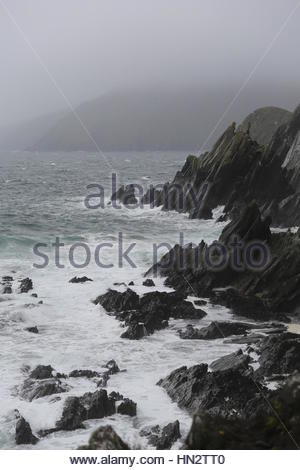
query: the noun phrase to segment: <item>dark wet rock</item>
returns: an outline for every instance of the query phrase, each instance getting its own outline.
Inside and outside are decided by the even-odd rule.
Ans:
[[[224,338],[229,336],[236,335],[246,334],[248,330],[256,327],[255,325],[246,323],[238,322],[230,322],[226,321],[224,322],[216,321],[211,323],[206,327],[199,329],[195,328],[191,325],[188,325],[185,330],[180,330],[179,334],[182,339],[192,339],[211,340],[220,338]]]
[[[43,304],[43,300],[41,300],[37,303],[40,305]]]
[[[16,427],[15,440],[17,445],[29,444],[33,445],[37,443],[39,440],[32,432],[30,424],[21,416],[19,418],[16,423]]]
[[[32,292],[31,297],[37,298],[39,296],[35,293],[33,293]]]
[[[123,204],[126,205],[133,204],[137,204],[138,201],[135,195],[135,189],[134,185],[130,184],[125,186],[123,185],[112,195],[111,199],[112,203],[114,201],[119,201]]]
[[[247,263],[243,263],[244,269],[235,269],[231,262],[225,264],[223,269],[214,270],[209,268],[205,263],[205,251],[214,247],[214,243],[208,248],[203,241],[196,248],[189,245],[185,247],[175,246],[169,254],[173,252],[172,264],[165,270],[162,260],[151,270],[157,269],[159,274],[167,276],[165,284],[189,295],[196,295],[210,298],[211,302],[228,307],[234,314],[262,321],[270,320],[289,321],[288,315],[300,315],[300,232],[295,234],[288,233],[272,233],[265,245],[267,252],[266,261],[259,271],[250,269]],[[244,243],[254,236],[253,241],[269,236],[265,225],[266,219],[258,218],[256,204],[250,204],[244,211],[239,220],[235,222]],[[227,245],[228,259],[234,258],[233,248]],[[232,232],[232,226],[222,234],[226,240]],[[182,256],[186,262],[180,270],[178,264]],[[219,262],[219,254],[213,252],[214,259]],[[194,267],[195,256],[200,262]],[[266,230],[261,231],[262,223]],[[244,260],[242,251],[240,259]]]
[[[237,289],[229,287],[225,289],[216,289],[212,292],[211,301],[214,303],[223,305],[232,310],[235,315],[246,317],[258,321],[264,321],[273,319],[279,321],[290,322],[289,318],[285,314],[272,309],[269,305],[269,299],[264,300],[256,295],[247,295]]]
[[[5,283],[9,282],[13,282],[13,277],[8,275],[4,276],[2,276],[2,281]]]
[[[126,283],[124,282],[114,282],[113,285],[116,286],[125,286],[126,288]]]
[[[100,379],[97,383],[97,387],[100,388],[106,387],[109,379],[110,377],[108,372],[105,372],[101,374],[101,378]]]
[[[252,410],[254,400],[256,409],[263,400],[258,393],[258,386],[251,377],[251,371],[241,371],[237,369],[228,369],[216,372],[208,372],[208,368],[207,364],[200,364],[189,368],[183,367],[175,370],[164,379],[162,379],[157,383],[164,388],[172,399],[177,402],[180,407],[187,408],[190,412],[205,411],[212,414],[220,414],[224,416],[229,416],[235,414],[246,414]]]
[[[179,292],[160,292],[156,291],[147,293],[140,297],[131,289],[127,289],[126,292],[121,292],[110,290],[105,294],[97,298],[95,302],[96,304],[100,303],[108,312],[115,315],[118,320],[122,322],[127,329],[121,336],[122,338],[133,339],[139,339],[147,335],[153,334],[154,331],[167,328],[169,317],[189,319],[200,319],[207,314],[200,309],[196,309],[191,302],[186,301],[184,295]]]
[[[133,340],[138,340],[148,335],[148,333],[145,327],[144,323],[134,323],[127,328],[125,332],[121,334],[121,338],[123,338]]]
[[[46,366],[42,365],[38,365],[30,374],[30,378],[35,379],[39,379],[37,380],[52,378],[53,376],[54,369],[50,365]]]
[[[139,304],[139,296],[135,292],[128,288],[124,293],[114,290],[110,289],[104,294],[96,298],[94,302],[96,305],[99,304],[103,306],[107,312],[119,312],[124,311],[133,310],[137,308]]]
[[[253,240],[257,240],[266,241],[270,240],[271,234],[270,228],[271,218],[262,219],[260,211],[258,205],[252,202],[242,213],[240,217],[235,220],[231,221],[223,230],[219,239],[221,241],[227,244],[232,240],[232,237],[237,236],[242,240],[246,242]]]
[[[207,305],[207,301],[199,299],[200,300],[195,300],[194,303],[194,305],[199,306],[203,306]]]
[[[85,394],[81,397],[81,402],[86,410],[86,419],[97,419],[112,415],[116,413],[115,404],[115,400],[107,396],[107,390],[101,389],[93,393],[89,392]]]
[[[175,442],[181,437],[180,430],[180,424],[178,420],[176,420],[163,427],[161,427],[158,425],[151,427],[147,427],[141,430],[140,435],[146,437],[150,445],[154,447],[158,450],[170,449]]]
[[[112,391],[109,395],[109,397],[116,401],[120,401],[124,399],[123,395],[118,392]]]
[[[147,279],[143,282],[143,286],[150,287],[156,286],[155,285],[155,284],[153,280],[151,279]]]
[[[131,286],[135,285],[133,281],[130,281],[128,285]]]
[[[3,294],[12,294],[12,287],[8,285],[7,285],[5,286],[4,286],[3,290]]]
[[[111,426],[104,426],[99,428],[93,432],[89,440],[87,445],[78,447],[78,450],[130,450],[127,444],[126,445],[123,441],[113,429]]]
[[[34,327],[29,327],[25,328],[25,331],[27,331],[31,333],[38,334],[39,332],[38,328],[36,327],[38,326],[32,326]]]
[[[115,360],[109,360],[105,365],[105,366],[108,370],[108,374],[111,375],[116,374],[116,373],[120,372],[119,366],[117,364]]]
[[[98,372],[92,370],[86,369],[77,369],[70,372],[69,377],[74,378],[82,378],[80,377],[89,378],[87,379],[92,378],[99,377],[101,374]]]
[[[81,277],[78,277],[76,276],[69,280],[69,283],[79,283],[92,282],[93,280],[85,276]]]
[[[83,427],[83,422],[86,416],[86,411],[79,397],[68,397],[65,401],[61,419],[56,422],[56,430],[64,430],[69,431],[77,429]]]
[[[130,417],[136,416],[136,412],[137,404],[131,400],[127,398],[125,398],[118,406],[117,408],[117,412],[123,415],[125,415],[132,416]]]
[[[236,336],[232,338],[225,340],[224,339],[224,344],[256,344],[260,342],[264,337],[263,335],[254,333],[252,334],[240,336]]]
[[[266,401],[264,407],[260,409],[259,413],[254,413],[245,417],[236,416],[231,418],[199,412],[194,416],[193,422],[185,443],[184,449],[196,450],[199,449],[232,449],[236,450],[241,449],[258,450],[277,449],[298,449],[298,443],[300,439],[300,375],[298,374],[289,378],[286,385],[281,389],[275,392],[269,397],[270,407]]]
[[[26,293],[33,289],[33,283],[31,279],[29,278],[24,278],[24,279],[20,281],[20,292],[22,293]]]
[[[56,430],[72,430],[77,429],[83,426],[83,421],[90,419],[98,419],[115,414],[115,400],[109,397],[106,390],[102,389],[93,393],[89,392],[80,397],[68,397],[65,402],[61,419],[56,422]]]
[[[28,401],[31,401],[42,397],[65,392],[69,389],[66,385],[62,384],[60,380],[53,378],[38,380],[34,380],[29,378],[25,380],[20,389],[20,396]]]
[[[251,358],[247,355],[243,353],[241,349],[237,350],[239,351],[224,356],[214,361],[210,364],[210,368],[215,372],[223,371],[228,369],[235,370],[240,370],[242,374],[243,372],[248,371],[248,366],[250,362]]]
[[[256,376],[271,376],[274,374],[289,374],[300,370],[300,336],[292,333],[282,333],[284,334],[267,336],[259,345],[259,351],[260,355],[259,360],[260,367],[256,372]]]

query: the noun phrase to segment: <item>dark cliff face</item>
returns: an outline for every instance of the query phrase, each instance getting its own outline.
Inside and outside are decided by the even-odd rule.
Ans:
[[[171,184],[166,184],[164,189],[156,194],[154,204],[168,210],[176,210],[189,213],[191,218],[208,218],[212,216],[212,209],[220,205],[225,205],[225,213],[231,217],[255,199],[264,215],[271,215],[275,225],[300,225],[299,197],[297,193],[300,189],[300,154],[299,150],[300,114],[299,106],[292,115],[290,120],[278,128],[267,147],[260,145],[250,137],[249,133],[235,127],[235,122],[222,134],[212,149],[199,157],[193,156],[188,157],[181,171],[177,173]],[[183,205],[178,198],[178,186],[183,189]],[[199,197],[195,208],[195,200],[191,196],[191,190]],[[145,198],[145,202],[149,202],[149,193]]]

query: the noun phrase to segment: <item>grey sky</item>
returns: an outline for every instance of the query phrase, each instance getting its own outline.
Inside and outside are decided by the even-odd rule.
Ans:
[[[34,55],[1,5],[5,3],[18,24],[73,105],[115,89],[128,87],[179,86],[194,86],[211,89],[234,83],[239,88],[267,47],[298,0],[50,0],[0,0],[0,126],[20,121],[41,114],[66,108],[66,104],[49,79]],[[259,68],[248,86],[259,88],[261,83],[272,81],[282,85],[282,92],[272,104],[293,108],[297,103],[296,98],[284,92],[289,86],[296,88],[300,82],[299,35],[300,7]]]

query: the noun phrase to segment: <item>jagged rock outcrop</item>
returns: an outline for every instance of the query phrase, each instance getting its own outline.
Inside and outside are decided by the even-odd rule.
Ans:
[[[112,193],[111,200],[112,202],[116,202],[118,201],[122,203],[122,204],[126,206],[127,205],[135,204],[139,201],[138,200],[135,195],[135,186],[132,184],[131,184],[124,186],[123,184],[113,195]]]
[[[300,176],[299,149],[300,115],[300,105],[295,111],[283,119],[267,146],[259,145],[251,136],[251,131],[241,126],[237,129],[234,123],[223,133],[211,150],[198,157],[189,155],[183,167],[176,175],[172,183],[166,183],[161,190],[150,189],[143,199],[143,203],[148,203],[154,206],[161,206],[163,210],[176,210],[180,212],[188,212],[192,218],[211,218],[213,209],[220,205],[225,205],[225,214],[231,218],[236,217],[246,205],[255,200],[265,216],[271,215],[274,224],[287,226],[300,224],[299,206]]]
[[[128,288],[125,292],[116,291],[111,289],[104,294],[97,297],[94,303],[102,305],[106,311],[115,316],[119,321],[123,322],[127,329],[121,336],[122,338],[133,339],[139,339],[156,331],[167,327],[169,318],[201,319],[207,314],[199,308],[195,308],[191,302],[185,300],[185,295],[179,292],[160,292],[156,291],[147,293],[142,296],[138,296],[135,292]]]
[[[219,414],[223,416],[230,416],[235,414],[246,415],[253,412],[253,402],[256,409],[263,400],[259,393],[260,389],[266,391],[261,385],[258,386],[251,377],[252,371],[240,363],[241,368],[236,368],[236,360],[234,366],[214,372],[208,372],[208,368],[207,364],[201,364],[193,366],[189,368],[185,366],[175,370],[165,378],[160,380],[157,384],[163,387],[171,398],[178,403],[179,406],[187,409],[192,413],[203,411],[213,414]]]
[[[289,332],[278,335],[271,335],[266,337],[260,342],[258,350],[259,354],[259,363],[260,367],[256,370],[256,375],[259,377],[263,376],[268,377],[277,374],[282,375],[291,374],[295,372],[300,372],[300,336]]]
[[[81,397],[68,397],[65,402],[61,418],[57,421],[55,430],[72,430],[77,429],[83,426],[83,421],[90,419],[98,419],[115,414],[116,413],[115,400],[107,395],[107,391],[103,389],[93,392],[87,392]]]
[[[273,393],[273,396],[269,397],[259,412],[246,417],[240,416],[225,418],[220,415],[214,415],[198,412],[194,417],[191,429],[186,439],[184,449],[196,450],[199,449],[255,449],[259,450],[276,449],[299,449],[300,433],[300,375],[298,374],[289,378],[287,384],[280,390]]]
[[[232,310],[236,314],[263,321],[271,319],[287,320],[286,314],[300,315],[300,232],[294,233],[270,233],[269,227],[270,223],[270,218],[262,219],[256,204],[252,203],[242,213],[238,219],[229,223],[222,232],[219,242],[225,247],[226,256],[223,260],[222,269],[216,269],[207,264],[207,252],[209,251],[215,266],[220,267],[220,261],[223,255],[214,243],[208,247],[203,241],[197,246],[188,245],[184,247],[177,245],[154,266],[148,272],[156,272],[167,277],[165,283],[169,286],[191,295],[196,295],[200,297],[209,297],[215,303],[224,305]],[[263,263],[259,269],[252,269],[249,265],[246,248],[250,241],[261,241]],[[242,244],[240,262],[239,266],[232,264],[235,254],[233,245],[228,242],[236,231]]]

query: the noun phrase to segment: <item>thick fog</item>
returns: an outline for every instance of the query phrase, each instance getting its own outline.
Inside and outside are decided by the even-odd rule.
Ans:
[[[0,0],[0,58],[1,64],[0,87],[0,128],[43,114],[67,109],[66,102],[54,84],[55,81],[67,99],[74,107],[82,102],[112,91],[121,89],[150,88],[172,89],[193,87],[211,93],[224,90],[224,102],[228,103],[270,46],[270,50],[259,65],[234,106],[240,114],[249,89],[257,89],[262,105],[273,104],[291,109],[297,105],[298,86],[300,82],[299,37],[300,8],[284,23],[297,4],[296,0],[72,0]],[[270,89],[270,95],[259,92]]]

